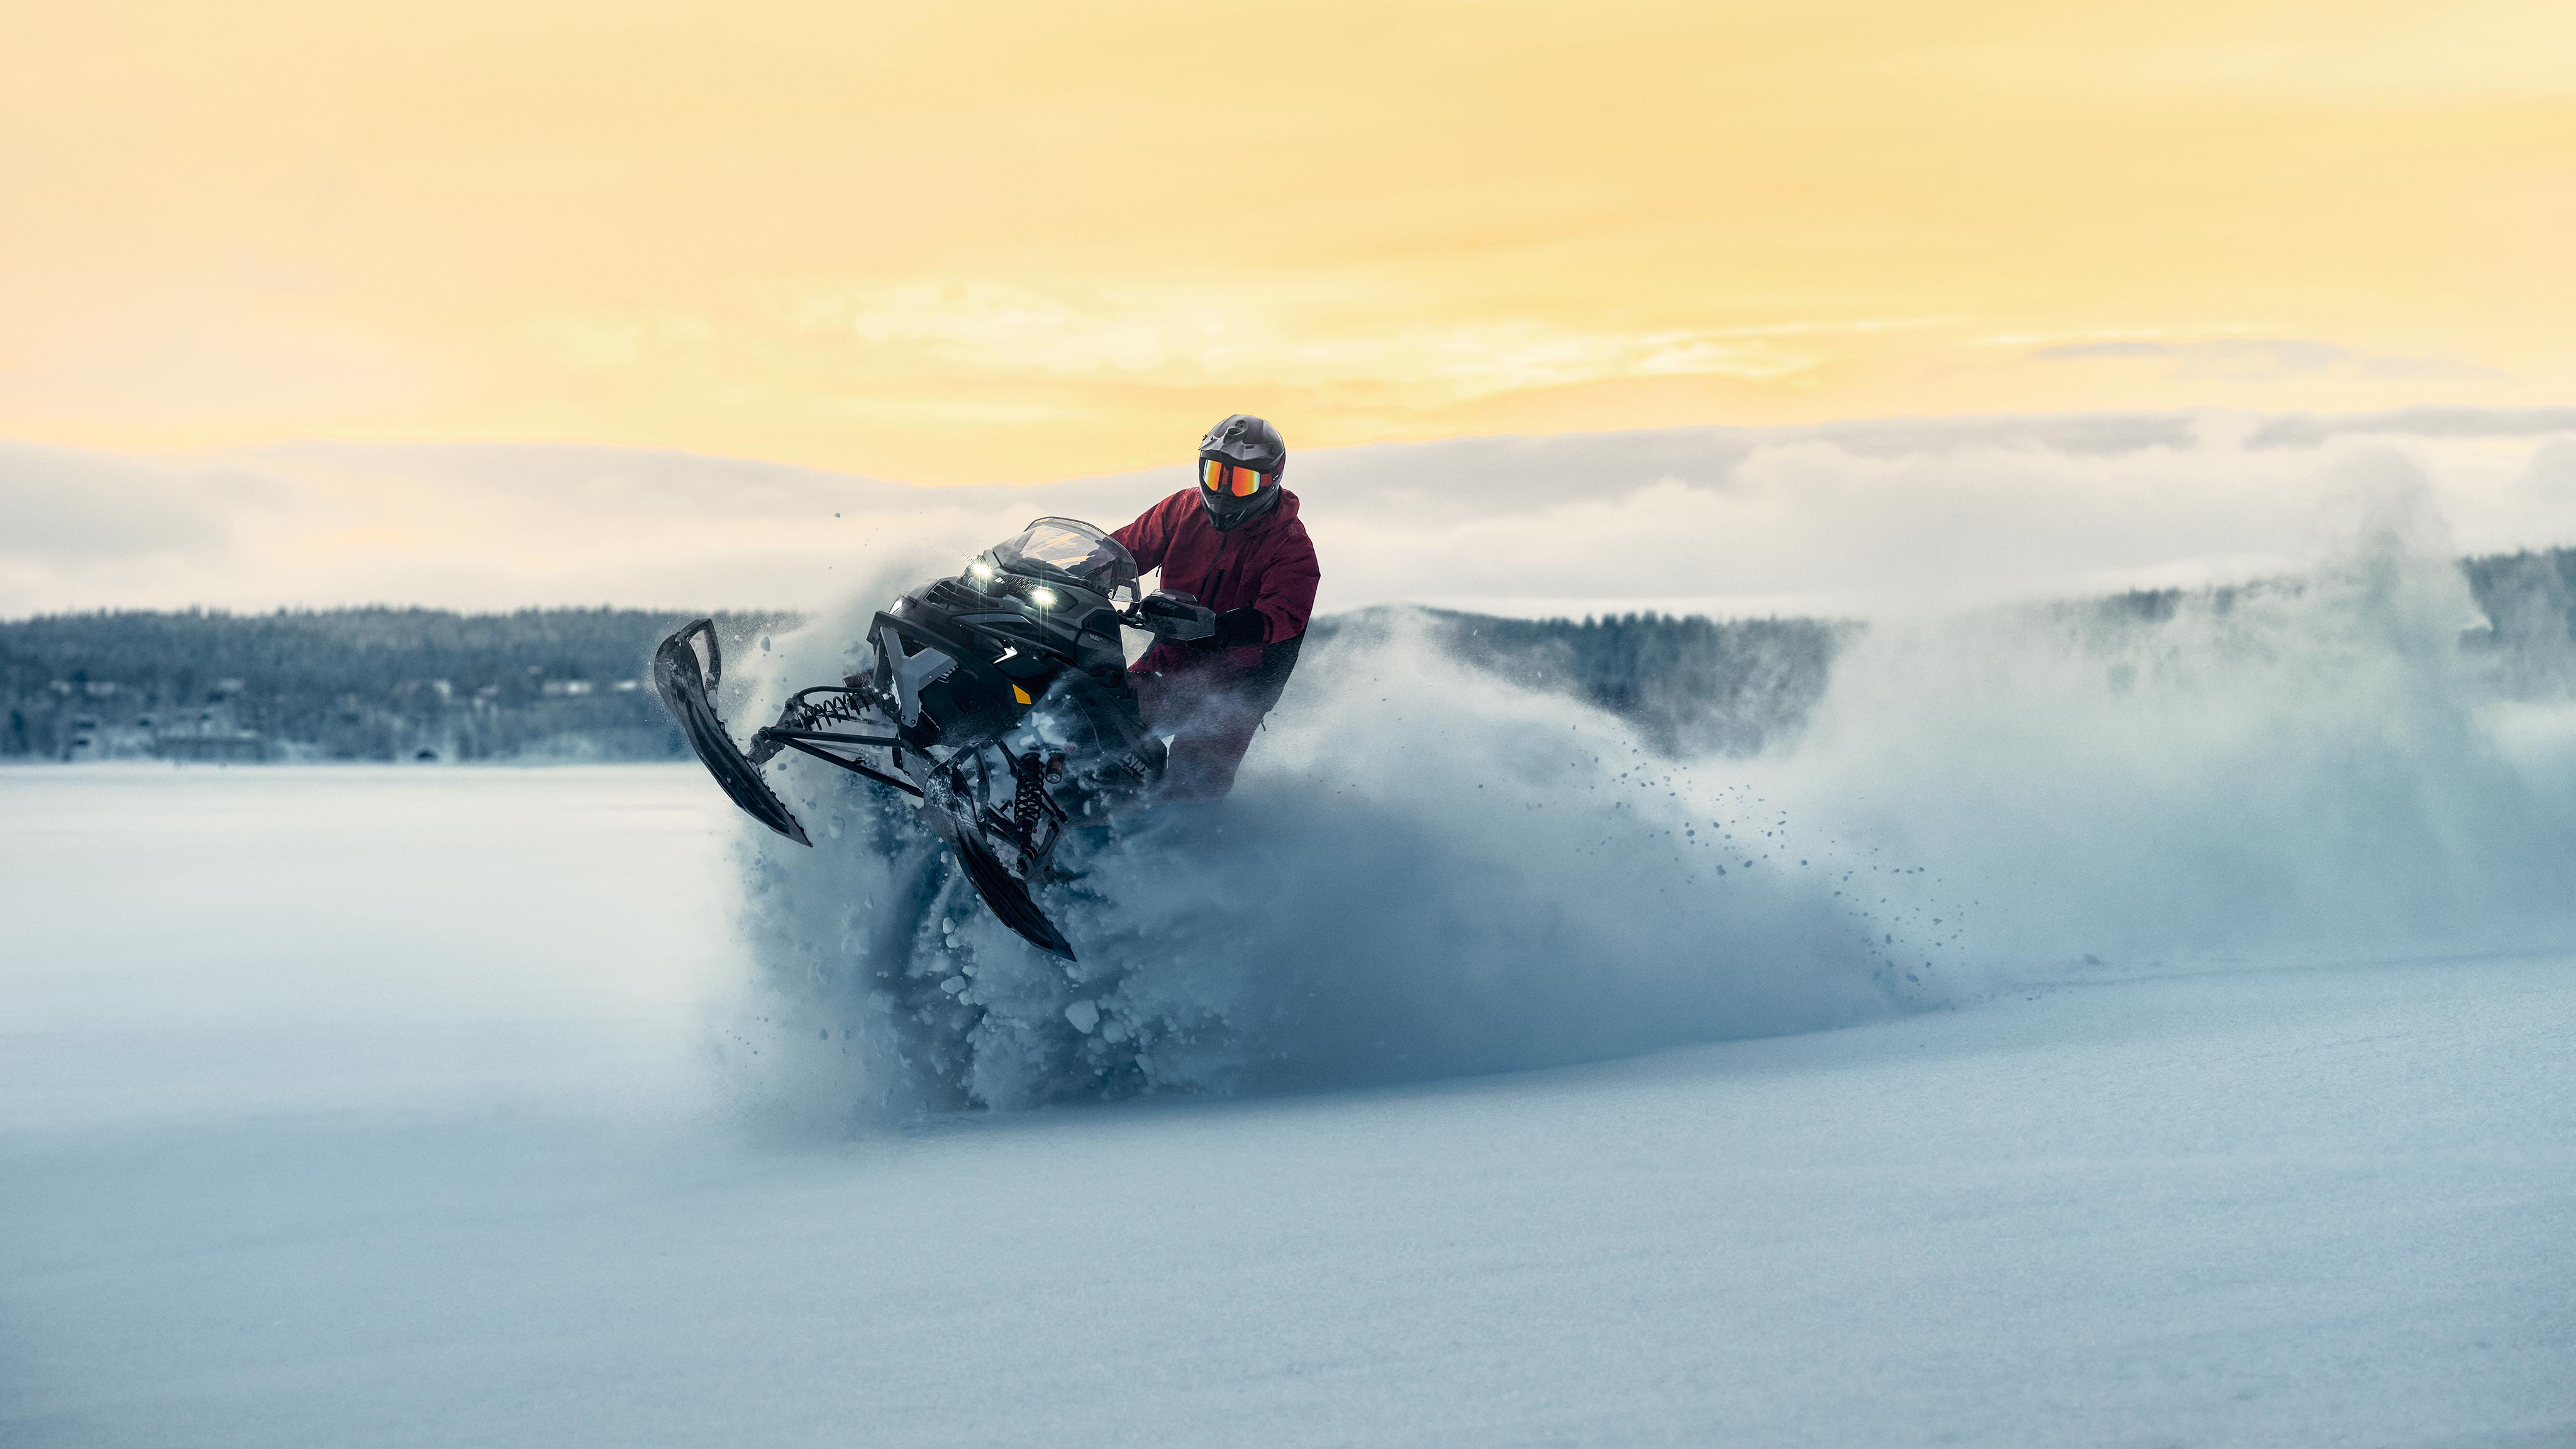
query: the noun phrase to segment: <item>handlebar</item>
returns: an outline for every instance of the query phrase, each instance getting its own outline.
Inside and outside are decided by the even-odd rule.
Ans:
[[[1211,638],[1215,631],[1215,612],[1188,594],[1158,590],[1142,599],[1119,617],[1124,624],[1153,633],[1159,638],[1182,642],[1191,642]]]

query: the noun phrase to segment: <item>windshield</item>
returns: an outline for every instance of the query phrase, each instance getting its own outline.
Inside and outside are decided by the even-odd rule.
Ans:
[[[1096,527],[1078,520],[1050,517],[1037,520],[1013,538],[995,547],[990,554],[996,566],[1006,572],[1064,576],[1104,595],[1137,580],[1139,571],[1129,551]]]

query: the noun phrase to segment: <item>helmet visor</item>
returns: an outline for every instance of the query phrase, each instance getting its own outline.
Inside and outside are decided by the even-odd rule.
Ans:
[[[1266,482],[1275,481],[1275,476],[1216,459],[1202,459],[1200,481],[1203,489],[1212,494],[1242,498],[1254,496]]]

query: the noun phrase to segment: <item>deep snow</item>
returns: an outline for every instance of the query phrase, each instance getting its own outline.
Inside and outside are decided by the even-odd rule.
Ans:
[[[2433,954],[2379,920],[2377,941],[2242,931],[2191,970],[2115,952],[2084,967],[2062,916],[2019,909],[1945,976],[1945,1001],[1896,1002],[1856,1026],[1505,1076],[964,1117],[819,1134],[787,1117],[755,1060],[792,1034],[744,984],[730,808],[691,770],[0,770],[0,1443],[35,1445],[530,1444],[2560,1444],[2576,1439],[2576,961],[2562,954]],[[2042,871],[2042,898],[2142,868],[2155,836],[2087,865],[1947,819],[1909,817],[1959,851],[1947,891]],[[2509,797],[2476,752],[2405,796],[2440,823]],[[2357,899],[2429,860],[2423,831],[2383,858],[2341,843]],[[2383,786],[2386,760],[2296,712],[2342,770]],[[2229,897],[2191,871],[2159,896],[2180,911]],[[2155,945],[2152,908],[2133,904],[2110,934]],[[2240,836],[2237,877],[2282,865]],[[2191,779],[2231,766],[2203,731]],[[2006,820],[2045,824],[2060,788]]]

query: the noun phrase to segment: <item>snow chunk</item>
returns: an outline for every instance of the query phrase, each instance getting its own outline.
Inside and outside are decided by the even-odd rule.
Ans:
[[[1099,1021],[1100,1013],[1096,1005],[1088,1000],[1079,1000],[1067,1006],[1064,1010],[1065,1017],[1078,1031],[1087,1035],[1093,1032]]]

